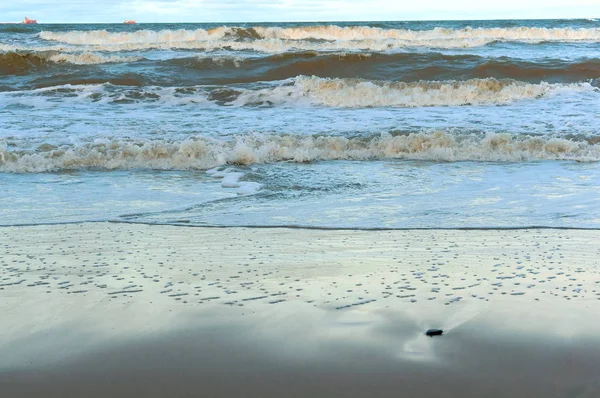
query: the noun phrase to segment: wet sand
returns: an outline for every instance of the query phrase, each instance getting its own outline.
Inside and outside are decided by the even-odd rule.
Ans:
[[[446,397],[600,397],[600,274],[600,231],[570,230],[490,230],[334,231],[291,229],[201,228],[104,223],[0,228],[0,389],[10,397],[199,397],[333,397],[388,397],[409,396]],[[446,330],[443,337],[428,338],[422,333],[435,326]]]

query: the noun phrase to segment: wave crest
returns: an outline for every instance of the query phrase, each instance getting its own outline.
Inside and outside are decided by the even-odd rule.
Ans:
[[[76,53],[65,53],[56,51],[22,52],[10,51],[8,52],[0,52],[0,73],[5,74],[22,74],[34,69],[39,69],[48,65],[48,63],[65,63],[77,65],[89,65],[111,63],[117,63],[134,62],[143,58],[136,56],[126,56],[104,55],[90,52]]]
[[[105,30],[57,32],[44,31],[38,34],[41,39],[75,45],[94,46],[105,51],[157,48],[179,48],[212,50],[226,48],[237,50],[252,50],[266,52],[280,52],[292,49],[303,50],[338,50],[349,49],[383,51],[396,48],[416,47],[450,48],[480,46],[499,41],[532,43],[547,42],[600,42],[600,28],[546,28],[526,27],[504,28],[468,28],[458,29],[436,28],[429,30],[387,29],[363,26],[343,27],[333,25],[323,26],[304,26],[292,28],[272,27],[218,27],[213,29],[179,30],[140,30],[133,32],[109,32]]]
[[[227,140],[199,137],[178,141],[157,140],[137,141],[106,139],[84,144],[57,147],[49,144],[40,145],[36,150],[13,150],[0,144],[0,172],[29,173],[76,169],[97,169],[104,170],[127,169],[154,169],[167,170],[208,169],[227,164],[246,165],[279,162],[307,162],[333,160],[361,160],[400,159],[442,161],[490,161],[513,162],[540,160],[559,160],[600,161],[600,145],[597,138],[571,139],[551,137],[513,136],[506,134],[453,134],[441,131],[424,133],[394,134],[387,133],[368,137],[274,135],[255,134]]]
[[[500,80],[492,78],[461,81],[423,81],[407,83],[403,82],[371,81],[359,79],[345,79],[298,76],[292,85],[282,85],[275,88],[256,90],[245,90],[231,103],[235,105],[274,105],[294,103],[300,103],[304,100],[313,104],[340,107],[416,107],[439,106],[486,105],[504,104],[518,100],[536,98],[562,90],[582,91],[595,89],[588,83],[562,84],[551,84],[547,83],[533,84],[508,79]]]
[[[438,27],[428,30],[388,29],[362,26],[350,27],[342,27],[333,25],[325,26],[307,26],[295,28],[267,27],[257,27],[251,28],[262,38],[293,40],[304,40],[308,39],[325,40],[367,40],[395,39],[411,41],[471,39],[483,39],[493,41],[531,41],[535,42],[544,41],[595,41],[600,40],[600,29],[596,28],[575,29],[571,28],[549,28],[527,27],[503,28],[475,28],[451,29]]]
[[[144,58],[137,56],[110,56],[88,52],[82,53],[58,53],[49,57],[48,60],[55,63],[68,63],[78,65],[89,65],[111,63],[126,63],[139,61]]]
[[[600,78],[600,60],[595,59],[572,61],[557,60],[537,61],[528,61],[504,57],[497,59],[468,54],[450,55],[437,52],[415,53],[332,52],[307,52],[290,52],[259,57],[222,56],[198,55],[193,57],[175,58],[160,62],[164,65],[180,69],[197,71],[211,83],[222,84],[280,80],[302,75],[317,75],[321,77],[360,77],[366,79],[414,81],[447,78],[461,79],[494,77],[521,80],[585,81]],[[233,68],[237,69],[234,75],[229,72]]]
[[[57,97],[64,101],[90,101],[100,103],[159,103],[169,106],[208,104],[223,106],[324,106],[346,108],[392,107],[417,107],[483,105],[502,105],[521,100],[534,99],[563,92],[599,91],[589,83],[552,84],[543,82],[534,84],[508,79],[473,79],[461,81],[438,81],[396,82],[354,79],[322,78],[311,76],[302,76],[274,83],[256,85],[252,88],[225,86],[218,87],[210,86],[169,87],[144,86],[144,77],[130,74],[109,79],[113,83],[93,84],[89,80],[74,81],[70,84],[42,88],[29,91],[19,91],[0,93],[0,104],[11,104],[30,103],[29,99],[35,96],[40,102],[49,101],[55,103]]]
[[[38,69],[44,67],[48,60],[44,57],[35,54],[27,53],[23,54],[15,52],[8,52],[4,53],[0,53],[0,75],[4,74],[7,75],[17,75],[24,74],[33,69]]]

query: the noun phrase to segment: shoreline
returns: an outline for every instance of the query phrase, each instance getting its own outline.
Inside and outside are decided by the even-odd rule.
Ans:
[[[596,228],[592,227],[546,226],[544,225],[512,226],[502,227],[503,226],[475,227],[364,227],[331,227],[325,226],[293,225],[218,225],[212,224],[208,225],[194,224],[186,222],[174,223],[158,223],[121,220],[86,220],[82,221],[46,222],[36,224],[34,223],[12,224],[0,224],[0,229],[5,228],[35,227],[42,226],[80,225],[87,224],[125,224],[146,226],[200,228],[213,229],[280,229],[303,230],[342,231],[362,231],[369,232],[392,231],[505,231],[538,230],[600,231],[600,227]]]
[[[376,231],[263,228],[194,228],[109,222],[0,228],[0,309],[4,327],[0,329],[0,386],[13,397],[66,397],[193,396],[306,397],[357,396],[390,397],[405,394],[428,396],[596,397],[600,391],[600,325],[595,321],[600,305],[600,230],[408,230]],[[423,334],[428,328],[444,328],[444,336],[431,338]]]

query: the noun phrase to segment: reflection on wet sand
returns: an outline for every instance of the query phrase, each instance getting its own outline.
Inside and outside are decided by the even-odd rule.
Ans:
[[[390,397],[405,396],[452,397],[596,397],[600,392],[600,326],[594,320],[600,305],[599,277],[597,271],[598,231],[569,230],[405,231],[333,231],[290,229],[198,228],[99,223],[7,228],[0,229],[0,310],[5,321],[0,332],[0,386],[11,397],[245,396],[250,397]],[[443,328],[444,336],[426,337],[426,329]]]

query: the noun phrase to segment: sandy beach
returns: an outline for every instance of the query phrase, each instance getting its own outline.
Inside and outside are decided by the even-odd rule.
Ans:
[[[0,7],[3,20],[39,19],[39,24],[0,25],[0,398],[600,398],[600,17],[600,1],[581,0],[564,4],[452,3],[410,4],[388,1],[237,1],[215,2],[183,0],[68,2],[57,8],[47,0],[9,2]]]
[[[399,230],[379,231],[266,228],[212,228],[112,223],[85,223],[0,228],[0,384],[4,397],[167,397],[282,397],[379,397],[416,396],[439,397],[596,397],[600,395],[600,276],[598,272],[600,231],[535,229],[513,230]],[[431,338],[423,334],[429,328],[443,328],[444,336]]]

